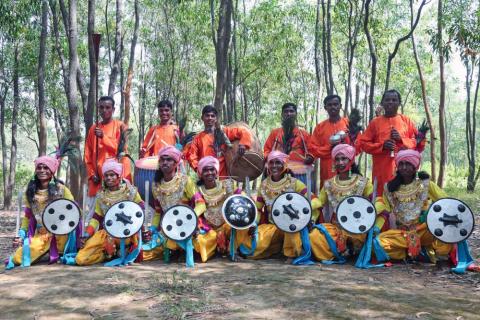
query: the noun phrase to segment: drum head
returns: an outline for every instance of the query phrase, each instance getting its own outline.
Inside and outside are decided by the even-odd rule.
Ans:
[[[74,202],[70,200],[64,199],[57,199],[48,204],[45,208],[42,214],[42,218],[43,226],[51,233],[57,235],[64,235],[68,234],[75,229],[78,225],[80,221],[81,214],[78,205]]]
[[[162,218],[161,224],[161,228],[166,236],[170,239],[176,241],[181,241],[187,239],[196,231],[198,223],[198,219],[196,214],[193,209],[187,206],[183,205],[177,205],[168,209],[165,213]]]
[[[256,222],[257,212],[255,204],[252,199],[246,196],[240,195],[232,195],[227,198],[224,202],[222,206],[222,214],[224,219],[232,228],[240,230],[247,229],[251,226]]]
[[[288,233],[292,233],[299,232],[309,224],[312,216],[312,210],[310,202],[301,194],[293,192],[287,192],[278,196],[274,201],[272,205],[272,218],[276,226],[281,230]]]
[[[109,235],[115,238],[126,238],[134,235],[140,230],[145,220],[145,216],[142,208],[136,203],[132,201],[121,201],[111,206],[107,211],[104,218],[104,227]]]
[[[354,234],[362,234],[367,232],[375,225],[376,215],[376,210],[373,204],[366,198],[359,196],[350,196],[342,200],[337,206],[336,211],[337,221],[342,228],[347,231]]]
[[[236,157],[229,169],[229,173],[232,177],[232,178],[238,182],[244,182],[246,177],[249,177],[250,180],[253,180],[257,178],[263,173],[264,163],[264,159],[262,155],[258,153],[251,151],[246,151],[242,157]]]
[[[457,243],[467,239],[472,234],[474,227],[474,217],[473,213],[467,204],[457,199],[451,198],[443,198],[431,204],[431,205],[427,213],[427,226],[432,235],[444,243]]]

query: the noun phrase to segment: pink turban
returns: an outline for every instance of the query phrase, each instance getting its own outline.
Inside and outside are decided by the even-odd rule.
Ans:
[[[59,164],[58,160],[56,158],[49,156],[41,156],[34,160],[35,168],[40,164],[43,164],[47,166],[52,173],[53,175],[57,171]]]
[[[158,155],[160,159],[160,157],[165,155],[170,157],[174,159],[177,164],[180,162],[182,155],[181,151],[180,151],[176,148],[172,146],[166,146],[160,150]]]
[[[270,152],[267,158],[267,163],[271,161],[272,160],[278,160],[282,162],[282,163],[286,163],[288,159],[288,155],[282,152],[275,150],[271,152]]]
[[[197,172],[201,175],[205,167],[214,167],[218,174],[219,170],[219,160],[212,156],[205,156],[198,162]]]
[[[395,158],[395,162],[397,167],[401,161],[405,161],[413,165],[416,169],[417,170],[419,169],[422,156],[421,155],[418,151],[410,149],[405,149],[407,150],[403,150],[399,151]]]
[[[355,148],[348,144],[338,144],[333,148],[331,152],[332,158],[333,160],[338,154],[342,154],[351,160],[354,160],[355,156]]]
[[[123,165],[115,160],[117,159],[110,158],[105,161],[102,167],[102,173],[104,176],[106,172],[111,171],[115,172],[118,176],[122,177],[123,169]]]

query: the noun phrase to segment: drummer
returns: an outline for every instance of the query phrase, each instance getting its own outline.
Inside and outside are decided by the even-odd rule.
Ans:
[[[362,196],[367,198],[371,198],[373,191],[373,187],[368,178],[365,178],[361,175],[355,162],[355,148],[347,144],[338,144],[331,150],[331,157],[335,167],[336,175],[332,178],[327,180],[320,192],[319,199],[324,221],[327,222],[321,224],[323,231],[315,227],[310,234],[310,240],[314,257],[320,261],[334,260],[339,254],[343,254],[349,248],[351,253],[358,253],[363,245],[366,236],[362,234],[352,234],[342,229],[338,224],[335,211],[339,203],[348,196]],[[335,246],[330,245],[327,237],[334,241]]]
[[[230,227],[224,220],[221,212],[223,203],[228,197],[234,194],[241,194],[241,189],[236,189],[232,179],[219,180],[218,176],[219,170],[219,160],[211,156],[206,156],[199,161],[198,166],[198,174],[200,178],[197,183],[199,190],[206,204],[206,211],[200,218],[200,231],[193,243],[195,249],[200,255],[204,263],[218,251],[221,254],[226,254],[229,248],[229,243]]]
[[[421,154],[414,150],[400,150],[395,157],[395,163],[397,170],[395,177],[385,185],[382,197],[377,198],[376,206],[377,212],[383,212],[389,217],[388,221],[384,218],[377,218],[376,226],[380,227],[385,223],[389,224],[389,230],[378,234],[378,241],[390,259],[401,260],[408,258],[415,259],[419,257],[423,251],[434,264],[439,256],[447,256],[454,246],[442,242],[435,238],[428,230],[425,221],[427,212],[430,202],[447,197],[446,193],[434,183],[426,172],[419,171],[421,160]]]
[[[58,235],[54,236],[48,232],[42,224],[42,214],[45,207],[54,200],[63,198],[69,200],[74,200],[73,196],[68,188],[59,180],[55,176],[59,163],[57,159],[49,156],[41,156],[34,161],[35,169],[35,174],[32,180],[29,181],[23,200],[24,210],[24,214],[18,236],[14,241],[15,246],[21,245],[25,239],[30,239],[29,250],[24,256],[22,245],[17,249],[10,262],[16,265],[22,265],[27,266],[36,262],[46,253],[50,251],[50,263],[55,263],[58,259],[58,253],[63,251],[68,235]],[[9,263],[11,268],[14,266]]]
[[[172,146],[163,147],[159,152],[159,167],[156,172],[152,190],[154,201],[155,212],[150,229],[146,234],[145,241],[149,240],[153,238],[164,238],[159,233],[162,214],[167,211],[170,207],[181,204],[190,205],[194,206],[194,210],[198,217],[206,211],[205,203],[194,182],[190,177],[182,173],[179,169],[182,154],[179,150]],[[165,247],[171,250],[178,250],[179,248],[175,242],[168,240],[163,242],[161,245],[153,244],[150,250],[145,250],[144,246],[143,259],[145,261],[157,259],[162,257]]]
[[[219,126],[217,122],[218,111],[211,105],[207,105],[202,110],[202,120],[204,124],[204,130],[194,137],[189,149],[188,154],[185,154],[188,160],[190,165],[194,170],[198,171],[198,164],[201,159],[206,156],[213,156],[219,160],[219,177],[222,179],[226,177],[228,173],[225,161],[225,152],[232,146],[231,142],[235,140],[239,140],[238,151],[238,156],[242,157],[246,150],[251,147],[252,137],[249,131],[244,128],[232,128]],[[220,130],[219,134],[213,134],[219,131]]]
[[[258,191],[256,202],[257,209],[261,212],[261,217],[258,228],[258,237],[257,246],[251,258],[256,259],[267,258],[275,254],[282,253],[287,257],[286,263],[290,263],[295,258],[301,255],[302,251],[302,244],[299,232],[293,233],[285,233],[277,228],[273,222],[271,215],[271,208],[274,201],[280,194],[287,192],[296,192],[306,196],[307,188],[303,182],[293,177],[288,169],[288,154],[275,150],[269,153],[267,160],[267,170],[268,174],[267,178],[263,180]],[[251,242],[250,237],[252,230],[242,230],[237,233],[236,244],[242,244],[249,249],[251,248]],[[316,196],[312,195],[311,200],[312,210],[313,208],[311,226],[318,219],[320,203]]]
[[[171,101],[167,100],[162,100],[157,105],[158,115],[160,120],[160,124],[153,126],[148,130],[141,148],[139,152],[141,158],[158,155],[159,150],[166,146],[175,146],[180,144],[180,134],[179,127],[173,122],[173,105]]]
[[[306,176],[307,168],[311,166],[314,161],[313,156],[309,153],[308,146],[310,140],[310,136],[307,131],[298,127],[297,122],[297,105],[293,103],[289,102],[283,105],[281,114],[282,120],[282,127],[272,130],[264,145],[264,156],[266,159],[273,150],[281,151],[289,156],[289,160],[288,164],[293,176],[299,179],[306,185]]]
[[[120,201],[132,201],[138,204],[143,208],[144,204],[142,199],[136,188],[123,178],[123,165],[114,159],[107,159],[102,166],[102,174],[104,178],[103,187],[97,194],[95,205],[95,212],[86,229],[88,237],[83,247],[78,253],[76,257],[76,262],[78,266],[91,265],[109,260],[119,253],[118,247],[121,239],[113,239],[103,228],[103,222],[105,214],[111,206]],[[127,239],[126,243],[127,247],[127,252],[131,252],[137,248],[138,244],[138,238],[136,234]]]

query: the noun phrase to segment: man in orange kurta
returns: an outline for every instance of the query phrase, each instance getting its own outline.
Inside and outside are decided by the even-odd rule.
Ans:
[[[169,145],[174,146],[180,142],[180,132],[178,127],[176,124],[172,124],[173,106],[172,102],[168,100],[162,100],[157,104],[159,119],[160,117],[160,124],[151,127],[146,135],[140,151],[140,158],[152,156],[157,156],[159,151],[164,147]]]
[[[285,141],[284,127],[273,129],[268,137],[264,145],[264,157],[267,158],[271,151],[277,150],[289,155],[289,159],[288,164],[289,168],[296,177],[301,179],[305,184],[306,182],[305,175],[314,160],[309,151],[308,146],[310,139],[309,133],[295,125],[295,128],[293,129],[292,136],[289,141]],[[293,103],[284,103],[282,107],[282,121],[293,116],[296,120],[297,114],[297,106]]]
[[[187,159],[191,167],[196,171],[197,169],[199,160],[206,156],[212,156],[218,159],[220,164],[219,177],[224,179],[228,174],[226,166],[224,154],[228,147],[226,144],[216,142],[214,136],[217,120],[217,111],[212,105],[207,105],[202,110],[202,119],[205,129],[194,137],[188,151],[184,151],[184,155]],[[230,141],[239,140],[238,151],[238,156],[243,156],[246,150],[250,148],[252,143],[252,137],[249,131],[243,128],[237,128],[221,127],[221,128]]]
[[[372,173],[372,181],[377,180],[377,195],[383,195],[384,185],[394,177],[396,170],[395,161],[395,156],[401,149],[415,149],[417,144],[416,139],[417,129],[413,121],[406,116],[397,113],[399,107],[401,103],[401,98],[399,92],[395,90],[388,90],[383,95],[381,104],[384,109],[384,115],[378,116],[371,121],[365,131],[356,141],[356,147],[372,155],[373,164]]]
[[[89,208],[93,209],[94,198],[98,190],[101,190],[102,180],[101,168],[106,159],[112,158],[116,158],[118,145],[120,140],[120,133],[128,127],[121,121],[112,118],[115,109],[113,97],[105,96],[99,99],[97,106],[102,122],[92,125],[88,132],[85,144],[84,162],[85,162],[88,180],[88,190],[89,204],[92,203]],[[130,161],[127,157],[123,157],[120,161],[123,165],[124,178],[132,181]],[[98,160],[96,157],[96,139],[98,139]]]
[[[348,130],[349,122],[348,118],[339,116],[342,107],[340,95],[329,95],[323,100],[324,107],[328,114],[328,119],[325,120],[316,125],[308,146],[310,153],[316,158],[320,158],[320,189],[326,180],[330,179],[336,175],[336,172],[333,168],[331,153],[334,146],[340,143],[350,144],[349,136],[346,134],[343,140],[331,141],[330,138],[337,133],[341,131],[347,134]]]

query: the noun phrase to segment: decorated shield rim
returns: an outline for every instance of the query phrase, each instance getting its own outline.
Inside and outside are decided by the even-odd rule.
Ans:
[[[73,200],[68,199],[64,198],[59,198],[61,199],[56,199],[50,202],[44,209],[42,213],[42,224],[47,230],[49,232],[56,235],[64,235],[68,234],[76,229],[80,223],[82,218],[82,212],[80,208],[77,203]],[[46,209],[53,203],[58,201],[67,201],[73,204],[78,210],[79,214],[79,218],[77,223],[75,227],[70,232],[66,233],[59,233],[51,231],[46,225],[44,219],[44,215],[46,211]]]
[[[377,215],[377,211],[375,207],[375,204],[366,197],[359,195],[353,195],[346,197],[340,201],[335,209],[335,213],[337,222],[340,227],[344,230],[350,233],[355,234],[365,234],[369,232],[375,225],[375,223]],[[366,200],[370,203],[372,204],[374,211],[375,215],[375,219],[374,222],[371,227],[367,229],[363,232],[352,232],[348,230],[345,229],[338,219],[338,209],[341,204],[346,200],[349,198],[353,198],[351,197],[361,198]]]
[[[291,191],[287,191],[287,192],[282,193],[276,197],[272,203],[271,209],[272,209],[270,213],[275,224],[281,231],[289,233],[295,233],[299,232],[309,225],[308,224],[308,223],[302,228],[300,230],[296,231],[284,230],[277,226],[273,217],[273,208],[275,205],[275,204],[280,197],[287,194],[295,194],[299,195],[304,198],[307,202],[310,209],[310,218],[309,220],[310,222],[313,215],[313,209],[311,204],[311,200],[307,199],[307,197],[298,192]]]
[[[182,241],[187,239],[193,235],[197,229],[198,227],[199,218],[195,212],[190,206],[182,204],[178,204],[171,207],[165,211],[161,218],[160,224],[160,228],[163,234],[169,239],[173,241]],[[184,239],[176,239],[172,238],[166,234],[163,229],[163,221],[166,215],[166,213],[176,207],[185,207],[189,209],[193,212],[195,217],[195,221],[196,221],[194,230],[189,236]]]
[[[141,205],[131,200],[121,200],[123,201],[118,201],[111,205],[109,209],[105,212],[104,217],[103,223],[102,224],[105,231],[112,237],[120,239],[125,239],[133,236],[141,230],[145,222],[145,209],[140,206]],[[106,220],[105,218],[107,214],[110,210],[111,208],[120,203],[126,203],[124,202],[129,202],[134,203],[134,204],[139,206],[142,210],[143,214],[143,220],[140,226],[140,229],[133,233],[133,234],[126,236],[118,237],[113,235],[107,230],[106,225]]]
[[[249,197],[245,195],[238,194],[234,194],[226,198],[223,203],[221,208],[222,216],[225,222],[226,223],[233,228],[239,230],[244,230],[249,228],[256,223],[256,222],[258,215],[258,211],[256,207],[255,202]],[[248,199],[248,201],[250,201],[254,208],[255,212],[255,218],[253,222],[248,225],[244,227],[240,227],[234,226],[226,219],[225,208],[226,203],[232,198],[236,197],[240,197],[238,196]]]
[[[427,211],[427,216],[425,220],[426,225],[428,230],[435,238],[444,243],[450,244],[454,244],[459,242],[447,242],[442,240],[435,235],[430,228],[429,224],[428,223],[428,215],[433,205],[437,202],[443,200],[457,200],[468,208],[472,217],[472,228],[468,235],[461,241],[466,240],[470,237],[473,232],[475,228],[475,216],[473,211],[468,204],[461,200],[456,198],[450,197],[445,197],[440,199],[439,199],[431,203]]]

